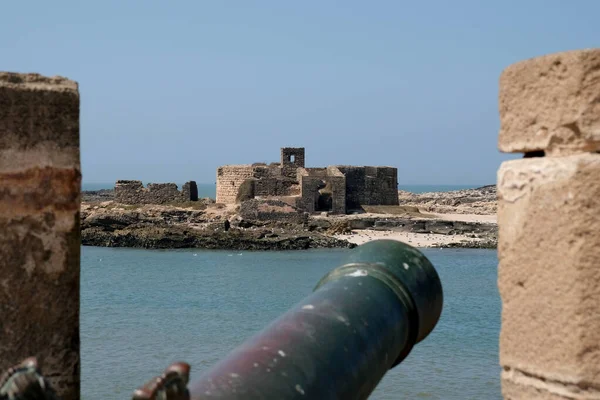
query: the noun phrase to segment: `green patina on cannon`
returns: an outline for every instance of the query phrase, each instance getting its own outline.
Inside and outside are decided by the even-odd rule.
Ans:
[[[189,384],[190,365],[182,362],[170,365],[161,376],[154,378],[134,392],[133,400],[267,399],[367,399],[388,370],[404,360],[415,344],[421,341],[433,330],[441,314],[443,302],[442,286],[436,270],[422,253],[406,244],[390,240],[378,240],[361,245],[352,251],[345,264],[333,270],[320,280],[311,294],[260,332],[235,349],[224,359]],[[45,385],[36,365],[11,371],[11,379],[28,376],[32,386]],[[49,399],[54,397],[1,397],[7,382],[0,382],[0,400]]]

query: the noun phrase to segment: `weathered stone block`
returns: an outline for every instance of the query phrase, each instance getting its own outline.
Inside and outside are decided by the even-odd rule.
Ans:
[[[392,167],[356,166],[338,166],[336,167],[346,178],[346,207],[348,210],[359,209],[364,205],[399,205],[397,182],[397,168]]]
[[[546,157],[515,160],[503,163],[498,173],[499,267],[499,288],[503,303],[500,343],[500,363],[506,369],[505,377],[519,373],[541,381],[551,381],[583,392],[600,389],[600,242],[600,155],[587,153],[555,158]],[[571,398],[583,398],[573,394]]]
[[[81,178],[79,155],[79,97],[77,83],[58,77],[49,78],[34,74],[0,73],[0,372],[29,356],[36,356],[50,383],[64,400],[79,399],[80,364],[79,357],[79,276],[80,246],[79,215]]]
[[[217,168],[217,177],[216,200],[217,203],[234,204],[238,195],[240,189],[242,185],[246,180],[254,177],[254,168],[250,165],[228,165]]]
[[[583,393],[583,396],[577,396],[578,389],[574,387],[570,387],[566,386],[561,383],[542,381],[536,378],[528,377],[523,375],[503,374],[502,379],[502,393],[505,400],[556,400],[591,399],[599,397],[589,397],[589,393]]]
[[[266,176],[255,180],[255,190],[254,195],[258,197],[259,196],[265,197],[272,196],[286,196],[290,195],[291,189],[294,186],[298,185],[298,182],[293,179],[287,177],[279,176]]]
[[[580,151],[591,151],[600,150],[600,49],[588,49],[547,55],[513,64],[504,70],[500,79],[499,106],[501,125],[499,137],[499,149],[504,152],[522,152],[545,151],[548,155],[569,154]]]

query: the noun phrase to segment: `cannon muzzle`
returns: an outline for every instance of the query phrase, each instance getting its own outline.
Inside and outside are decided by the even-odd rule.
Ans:
[[[441,314],[443,299],[441,282],[433,266],[421,252],[403,243],[390,240],[379,240],[364,244],[354,249],[345,264],[333,270],[320,280],[311,294],[260,332],[235,349],[225,358],[188,385],[186,393],[176,390],[177,395],[167,396],[173,389],[163,388],[163,397],[158,396],[162,385],[151,384],[152,390],[136,399],[302,399],[366,399],[388,370],[406,358],[414,345],[424,339],[434,328]],[[167,370],[163,376],[150,382],[166,382]]]

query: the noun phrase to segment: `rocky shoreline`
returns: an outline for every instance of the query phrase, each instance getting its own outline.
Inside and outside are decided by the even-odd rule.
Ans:
[[[83,203],[81,214],[81,235],[82,245],[109,247],[125,247],[154,249],[189,248],[244,250],[294,250],[316,248],[338,248],[355,247],[352,243],[319,233],[304,229],[300,226],[282,223],[264,223],[256,221],[239,220],[227,224],[228,219],[207,211],[210,205],[204,205],[203,210],[191,209],[173,206],[147,206],[134,207],[115,204],[110,201],[97,204]]]
[[[404,191],[399,191],[399,200],[401,205],[418,207],[423,212],[446,213],[462,214],[485,215],[497,214],[497,202],[496,185],[488,185],[478,188],[444,192],[415,193]]]
[[[399,193],[401,207],[367,207],[363,212],[340,216],[323,214],[310,216],[300,212],[281,202],[270,200],[261,201],[253,200],[238,207],[215,204],[213,200],[208,199],[182,204],[152,205],[126,205],[115,203],[112,190],[84,191],[81,212],[81,230],[82,244],[92,246],[158,249],[185,248],[241,250],[294,250],[318,248],[350,248],[375,237],[388,237],[406,241],[417,247],[456,248],[497,248],[497,225],[493,222],[448,219],[448,215],[455,214],[485,216],[485,211],[495,210],[495,187],[485,187],[468,191],[407,195],[405,191]],[[446,215],[425,213],[441,209],[451,213]],[[469,207],[475,208],[477,212],[468,213]]]

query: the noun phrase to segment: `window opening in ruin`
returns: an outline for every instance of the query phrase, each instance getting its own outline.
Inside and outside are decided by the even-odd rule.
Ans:
[[[290,155],[290,161],[291,163],[295,163],[295,155]]]

